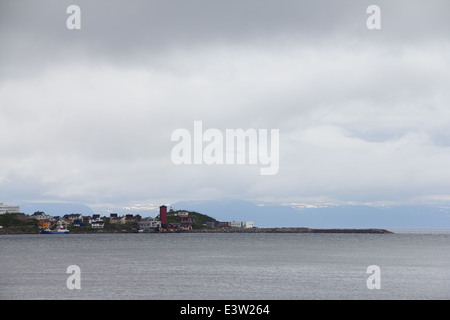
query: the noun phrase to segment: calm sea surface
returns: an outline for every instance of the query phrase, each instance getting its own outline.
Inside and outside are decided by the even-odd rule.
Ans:
[[[301,299],[450,299],[450,232],[403,232],[392,234],[161,234],[80,234],[58,235],[0,235],[0,299],[227,299],[274,299],[278,300]],[[69,265],[79,265],[81,273],[81,290],[68,290],[66,283],[69,275],[66,271]],[[366,282],[371,274],[365,273],[370,265],[380,266],[380,289],[368,290]]]

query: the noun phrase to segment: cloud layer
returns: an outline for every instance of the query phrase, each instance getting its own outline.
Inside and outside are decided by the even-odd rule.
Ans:
[[[143,2],[139,1],[77,2],[82,11],[82,30],[70,31],[65,27],[67,1],[25,2],[3,1],[0,12],[0,38],[2,42],[0,76],[0,192],[5,201],[57,200],[96,203],[163,201],[233,197],[252,199],[290,200],[321,197],[346,201],[403,201],[411,199],[447,199],[450,192],[450,96],[450,48],[448,20],[443,13],[450,8],[446,1],[379,3],[382,10],[382,30],[370,32],[365,25],[367,3],[348,1],[342,4],[332,1],[243,1]],[[202,120],[205,128],[280,129],[280,170],[276,176],[259,176],[259,166],[244,165],[176,166],[171,161],[171,133],[177,128],[192,130],[194,120]]]

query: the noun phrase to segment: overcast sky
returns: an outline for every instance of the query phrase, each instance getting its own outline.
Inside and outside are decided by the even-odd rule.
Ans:
[[[450,34],[450,1],[321,1],[279,0],[79,1],[38,1],[0,0],[0,202],[45,201],[82,202],[88,204],[158,204],[186,200],[233,198],[273,201],[324,201],[373,203],[450,202]],[[171,133],[178,128],[193,130],[193,120],[202,120],[204,128],[280,129],[280,167],[277,175],[260,176],[260,165],[175,165],[171,160]],[[376,3],[381,9],[381,30],[368,30],[366,7]],[[81,7],[81,30],[68,30],[66,8],[72,4]]]

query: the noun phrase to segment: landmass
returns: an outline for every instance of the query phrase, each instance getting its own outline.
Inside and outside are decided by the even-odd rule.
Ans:
[[[0,234],[37,234],[42,233],[43,229],[51,227],[54,221],[65,221],[65,227],[72,233],[162,233],[183,233],[187,232],[194,233],[347,233],[360,234],[364,233],[379,234],[389,234],[394,233],[388,230],[371,228],[365,229],[337,229],[329,228],[325,229],[301,227],[274,227],[270,228],[250,227],[243,222],[235,223],[228,223],[223,221],[219,221],[207,215],[183,210],[171,211],[167,213],[167,228],[152,228],[144,229],[142,221],[150,221],[160,225],[159,217],[139,219],[138,216],[127,215],[123,217],[119,217],[114,214],[109,217],[84,217],[84,221],[91,221],[85,223],[76,219],[70,220],[71,217],[79,215],[75,214],[67,215],[61,218],[57,217],[43,219],[44,213],[39,211],[32,215],[27,215],[22,213],[6,214],[0,214]]]

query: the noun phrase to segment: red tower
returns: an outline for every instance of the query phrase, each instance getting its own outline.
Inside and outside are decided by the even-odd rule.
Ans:
[[[167,226],[167,207],[165,205],[161,205],[163,206],[160,206],[160,215],[161,227],[166,228]]]

